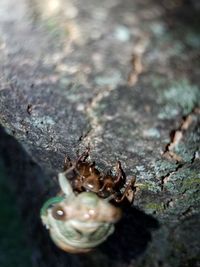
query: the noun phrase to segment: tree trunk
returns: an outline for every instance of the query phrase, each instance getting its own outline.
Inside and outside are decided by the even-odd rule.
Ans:
[[[1,239],[3,251],[0,257],[1,266],[17,266],[62,267],[66,266],[83,267],[90,266],[137,267],[200,266],[199,209],[200,161],[199,157],[200,129],[199,51],[200,43],[199,21],[200,11],[198,1],[110,0],[97,1],[81,0],[74,1],[68,0],[46,1],[32,0],[0,0],[0,66],[1,70],[0,89],[0,138],[1,200],[3,204],[0,211],[4,218],[1,231],[3,235]],[[133,207],[124,207],[122,219],[116,227],[116,231],[105,243],[89,254],[83,255],[70,255],[59,250],[52,242],[40,222],[39,211],[42,204],[50,196],[54,196],[59,191],[56,176],[62,170],[65,155],[74,159],[89,145],[91,149],[90,158],[95,161],[99,170],[114,166],[116,160],[120,160],[127,175],[136,175],[138,185]]]

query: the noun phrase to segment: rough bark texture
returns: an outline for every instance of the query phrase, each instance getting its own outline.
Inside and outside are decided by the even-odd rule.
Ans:
[[[0,68],[1,72],[0,87],[0,124],[1,194],[3,220],[0,229],[3,250],[0,254],[0,266],[39,266],[44,267],[81,266],[112,266],[137,267],[200,266],[199,207],[200,160],[199,155],[200,131],[199,123],[200,119],[199,61],[200,35],[199,29],[200,7],[198,1],[114,0],[93,1],[89,0],[44,0],[0,0]],[[90,159],[95,160],[100,170],[115,164],[116,159],[121,161],[125,171],[129,175],[136,174],[138,186],[134,207],[124,207],[124,217],[118,225],[114,235],[94,252],[84,256],[70,255],[62,252],[53,245],[39,219],[39,210],[44,200],[58,191],[55,175],[62,169],[65,154],[75,159],[78,151],[83,151],[89,144],[91,148]]]

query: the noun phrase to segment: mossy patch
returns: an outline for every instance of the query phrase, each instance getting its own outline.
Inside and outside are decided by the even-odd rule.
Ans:
[[[184,115],[185,115],[191,112],[198,103],[198,101],[200,98],[200,92],[199,88],[195,85],[190,84],[189,81],[184,79],[176,82],[173,82],[164,92],[159,100],[164,105],[162,110],[158,117],[161,119],[167,118],[171,118],[171,117],[176,115],[179,109],[181,109]]]
[[[144,207],[145,212],[148,214],[160,213],[164,212],[164,203],[160,202],[162,203],[151,202],[149,203],[147,203]]]
[[[142,190],[146,190],[151,191],[155,193],[160,192],[161,189],[159,185],[156,183],[152,181],[147,181],[143,182],[143,183],[139,185],[139,189]]]
[[[156,160],[154,164],[154,168],[156,176],[160,176],[159,177],[167,175],[168,173],[174,171],[177,167],[176,163],[174,162],[162,159],[158,160]]]

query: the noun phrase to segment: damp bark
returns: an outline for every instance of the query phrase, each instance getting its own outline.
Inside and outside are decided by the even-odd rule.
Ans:
[[[200,9],[198,1],[121,1],[59,0],[55,1],[19,0],[15,3],[10,0],[0,0],[0,67],[1,71],[0,86],[0,160],[1,172],[1,213],[4,219],[0,231],[3,235],[1,247],[0,262],[2,266],[52,266],[56,267],[69,266],[83,267],[92,266],[198,266],[200,251],[198,231],[199,221],[199,199],[200,163],[199,154],[200,132],[199,123],[200,119],[199,60],[200,35],[199,28]],[[90,158],[96,161],[97,167],[101,170],[115,165],[116,160],[120,160],[127,175],[136,175],[138,185],[135,201],[133,207],[124,207],[124,216],[116,228],[115,234],[94,252],[83,256],[66,254],[55,247],[40,223],[39,210],[44,201],[58,192],[56,176],[62,169],[65,155],[75,159],[89,144],[91,149]]]

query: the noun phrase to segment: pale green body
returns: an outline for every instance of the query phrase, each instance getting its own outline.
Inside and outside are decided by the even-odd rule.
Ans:
[[[45,202],[41,210],[41,218],[43,223],[50,232],[50,236],[57,246],[66,251],[74,253],[87,252],[101,243],[106,240],[109,235],[113,233],[114,229],[114,223],[119,219],[121,214],[120,210],[112,205],[104,199],[98,197],[95,193],[89,192],[83,192],[77,195],[75,195],[70,184],[63,173],[60,173],[58,178],[60,186],[64,194],[60,196],[52,198]],[[52,209],[57,205],[59,205],[66,216],[63,220],[56,219],[52,214]]]

